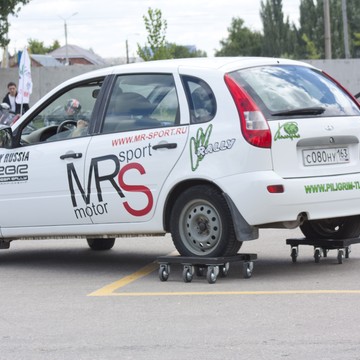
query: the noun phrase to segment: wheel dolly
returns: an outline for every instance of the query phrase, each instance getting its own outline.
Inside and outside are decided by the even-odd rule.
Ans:
[[[350,253],[352,244],[360,243],[360,238],[335,239],[323,239],[303,238],[287,239],[286,244],[291,246],[291,254],[292,262],[295,263],[297,259],[299,251],[298,249],[299,245],[309,245],[314,247],[314,255],[315,263],[319,263],[321,256],[326,257],[329,250],[337,250],[337,259],[339,264],[342,264],[344,257],[349,258]]]
[[[209,284],[212,284],[216,282],[218,275],[222,277],[226,277],[231,263],[234,262],[243,262],[243,278],[249,278],[252,276],[253,266],[253,260],[257,260],[257,254],[237,254],[237,255],[225,257],[197,257],[175,256],[162,256],[157,258],[157,262],[159,263],[159,277],[161,281],[167,281],[169,277],[171,264],[180,264],[183,266],[183,270],[182,274],[184,282],[188,283],[192,281],[194,273],[198,276],[204,276],[206,271],[206,278]]]

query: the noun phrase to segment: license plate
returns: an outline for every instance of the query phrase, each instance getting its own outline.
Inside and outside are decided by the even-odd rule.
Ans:
[[[350,156],[349,151],[347,147],[343,147],[339,148],[329,148],[323,149],[303,150],[303,157],[304,165],[307,166],[326,165],[335,164],[348,163],[350,160]]]

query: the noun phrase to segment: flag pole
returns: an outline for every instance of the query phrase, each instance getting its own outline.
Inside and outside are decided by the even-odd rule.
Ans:
[[[31,67],[31,61],[26,47],[25,46],[20,58],[19,69],[19,85],[18,92],[17,101],[20,105],[20,116],[23,114],[24,102],[29,103],[30,94],[32,93]]]

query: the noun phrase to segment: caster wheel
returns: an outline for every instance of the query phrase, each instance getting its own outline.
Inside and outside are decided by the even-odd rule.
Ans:
[[[167,281],[169,277],[170,269],[171,268],[167,265],[160,265],[159,272],[159,277],[160,281]]]
[[[219,267],[219,275],[222,277],[226,277],[228,274],[229,269],[230,265],[229,263],[225,263],[225,264]]]
[[[243,277],[246,279],[251,278],[253,269],[253,262],[245,262],[243,265]]]
[[[350,247],[346,247],[345,250],[345,258],[348,259],[350,255],[351,251],[351,247],[349,246]]]
[[[191,282],[193,278],[193,274],[192,267],[190,266],[184,266],[183,271],[183,279],[185,283],[187,283]]]
[[[321,253],[319,248],[316,248],[314,252],[314,255],[315,263],[319,263],[321,257]]]
[[[294,263],[297,261],[298,253],[298,248],[296,247],[292,247],[291,252],[291,256],[293,264]]]
[[[344,251],[343,249],[339,249],[338,252],[337,259],[339,264],[342,264],[343,262],[344,255]]]
[[[214,284],[216,282],[218,273],[219,270],[216,271],[216,269],[218,269],[217,265],[216,267],[212,266],[208,266],[207,271],[207,273],[206,277],[209,284]]]
[[[328,249],[324,249],[323,247],[322,251],[323,253],[323,257],[326,258],[327,257]]]

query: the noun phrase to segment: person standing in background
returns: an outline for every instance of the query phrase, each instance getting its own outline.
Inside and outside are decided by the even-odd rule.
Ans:
[[[10,106],[10,110],[16,114],[21,114],[21,104],[18,104],[16,101],[17,91],[17,87],[15,83],[13,82],[9,82],[7,87],[8,91],[7,95],[4,97],[3,102],[8,104]],[[29,108],[29,104],[28,104],[23,103],[23,110],[22,112],[25,113]]]

